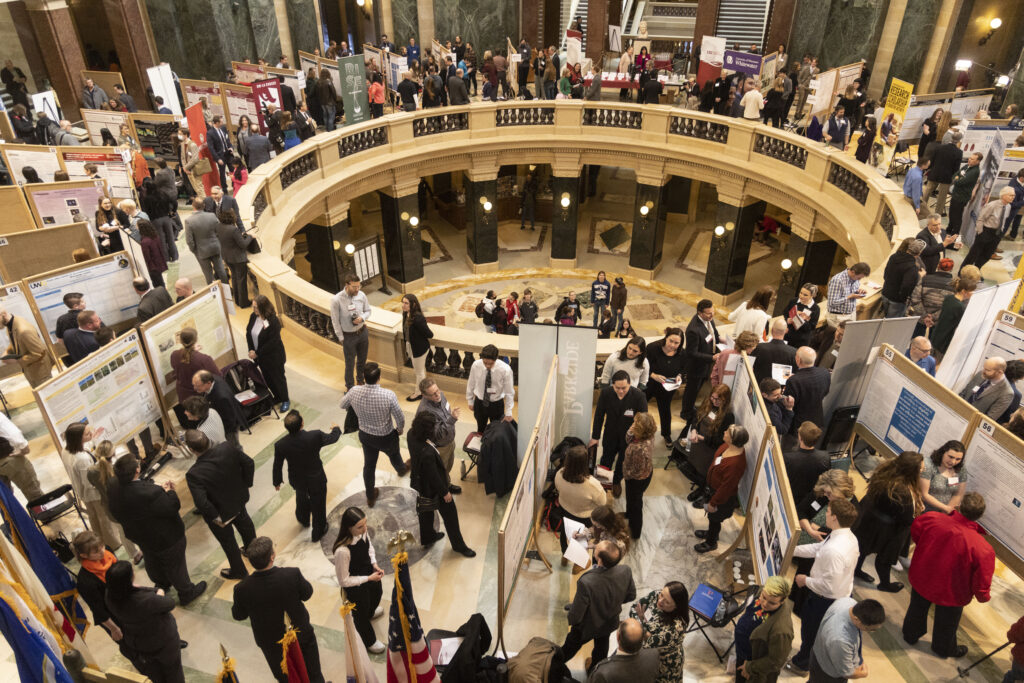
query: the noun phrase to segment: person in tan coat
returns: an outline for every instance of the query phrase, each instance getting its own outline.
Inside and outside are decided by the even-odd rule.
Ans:
[[[44,343],[34,325],[27,320],[13,315],[4,309],[0,309],[0,324],[6,326],[12,343],[5,352],[5,364],[15,363],[19,364],[26,379],[33,388],[50,379],[53,362]]]

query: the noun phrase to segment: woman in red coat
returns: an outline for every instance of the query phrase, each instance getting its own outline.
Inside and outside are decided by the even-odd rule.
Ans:
[[[703,541],[695,546],[697,553],[705,553],[717,549],[717,543],[723,521],[731,517],[738,504],[738,487],[747,466],[744,447],[749,437],[747,430],[742,426],[734,424],[726,430],[723,439],[724,443],[716,451],[715,458],[707,474],[708,499],[693,502],[695,507],[702,507],[707,511],[709,523],[708,530],[696,530],[695,535]]]

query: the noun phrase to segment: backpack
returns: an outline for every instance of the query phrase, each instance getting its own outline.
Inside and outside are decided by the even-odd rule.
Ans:
[[[485,306],[485,301],[482,301],[478,303],[475,309],[475,313],[477,317],[482,319],[485,325],[493,325],[493,311],[488,313]]]

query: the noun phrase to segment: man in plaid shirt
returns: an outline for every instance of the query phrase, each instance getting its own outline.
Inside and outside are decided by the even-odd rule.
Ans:
[[[870,274],[870,266],[863,262],[858,262],[849,268],[838,273],[830,279],[827,291],[828,310],[827,315],[827,322],[834,327],[844,320],[850,321],[855,320],[857,301],[865,296],[866,292],[859,283],[860,280]]]
[[[364,459],[363,477],[368,506],[373,508],[380,491],[375,487],[375,469],[381,450],[386,454],[400,477],[409,472],[409,461],[402,462],[399,446],[399,436],[404,430],[405,418],[394,392],[379,386],[380,368],[376,362],[370,362],[365,365],[363,376],[365,384],[352,387],[343,398],[340,405],[343,410],[351,408],[355,411],[359,424],[359,439],[363,449]]]

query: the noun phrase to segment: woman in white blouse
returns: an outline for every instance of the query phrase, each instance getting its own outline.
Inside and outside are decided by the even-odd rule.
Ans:
[[[634,337],[617,353],[612,354],[606,359],[600,382],[602,387],[609,385],[614,374],[619,370],[625,370],[630,376],[630,385],[644,391],[648,382],[650,370],[650,366],[645,354],[646,348],[646,340],[642,337]]]
[[[383,609],[380,605],[382,594],[381,580],[384,573],[377,564],[374,549],[368,533],[365,513],[359,507],[348,507],[342,515],[340,532],[334,546],[334,560],[337,578],[346,599],[356,605],[352,615],[356,630],[369,652],[377,654],[384,652],[386,647],[376,636],[371,620],[383,615]]]
[[[731,335],[735,338],[745,331],[750,331],[757,335],[759,342],[768,339],[768,324],[771,318],[769,311],[776,292],[774,287],[766,285],[757,290],[750,300],[746,302],[729,314],[728,319],[736,324]]]
[[[77,422],[67,427],[64,434],[65,447],[61,453],[61,458],[69,476],[74,494],[80,503],[85,509],[91,529],[100,536],[104,544],[113,550],[121,546],[121,538],[117,531],[116,521],[112,520],[103,505],[100,492],[88,479],[88,469],[98,461],[86,445],[93,440],[93,432],[87,423]]]

